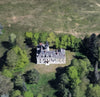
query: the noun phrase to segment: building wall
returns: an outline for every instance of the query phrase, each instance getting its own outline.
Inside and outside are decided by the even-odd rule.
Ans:
[[[66,62],[65,50],[63,49],[62,49],[59,51],[49,51],[49,45],[48,45],[40,44],[42,45],[38,45],[37,48],[37,64],[48,64],[46,65],[53,64],[65,64]],[[45,49],[43,49],[44,46]]]
[[[45,63],[52,64],[65,64],[66,62],[66,57],[64,58],[59,58],[61,59],[57,58],[52,58],[54,57],[49,58],[45,58],[44,57],[42,58],[38,58],[37,56],[37,64],[47,64]]]

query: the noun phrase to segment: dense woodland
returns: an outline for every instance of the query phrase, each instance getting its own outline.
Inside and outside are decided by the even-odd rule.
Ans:
[[[84,39],[81,39],[69,34],[57,34],[53,32],[49,33],[43,32],[44,33],[34,32],[26,32],[26,33],[18,37],[16,34],[12,33],[8,36],[8,41],[6,41],[6,43],[2,41],[2,46],[6,47],[6,50],[0,59],[0,95],[2,95],[6,94],[5,97],[9,97],[7,95],[11,97],[100,97],[100,74],[99,70],[100,66],[99,67],[100,61],[100,35],[96,36],[97,35],[93,34],[90,36],[87,35]],[[74,58],[72,60],[70,65],[60,68],[58,68],[53,79],[50,79],[51,76],[48,76],[49,81],[46,82],[48,83],[54,92],[51,96],[48,92],[44,91],[49,88],[46,87],[43,91],[42,89],[43,87],[38,86],[46,81],[45,77],[41,80],[42,75],[36,69],[32,68],[29,70],[25,69],[31,65],[29,64],[37,65],[36,62],[36,54],[35,56],[36,51],[36,47],[40,42],[44,43],[48,40],[51,49],[58,49],[63,48],[72,52],[75,52]],[[41,90],[40,92],[36,92],[38,91],[35,89]]]

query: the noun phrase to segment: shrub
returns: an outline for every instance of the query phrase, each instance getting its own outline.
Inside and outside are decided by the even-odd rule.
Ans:
[[[12,78],[13,74],[11,73],[12,72],[6,69],[4,69],[2,73],[4,76]]]
[[[21,94],[22,93],[18,90],[14,90],[16,91],[12,91],[11,96],[12,97],[19,97]]]
[[[39,78],[39,72],[35,69],[28,71],[27,72],[25,76],[26,81],[30,84],[34,84],[38,82]]]
[[[33,93],[31,91],[27,91],[24,93],[24,97],[34,97]]]
[[[38,97],[43,97],[43,95],[39,93],[37,96]]]

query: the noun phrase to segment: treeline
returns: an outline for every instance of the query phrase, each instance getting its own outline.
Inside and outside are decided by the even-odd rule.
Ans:
[[[88,59],[86,58],[79,59],[75,58],[77,59],[73,59],[70,66],[65,68],[65,69],[64,73],[58,74],[56,74],[57,88],[58,90],[57,95],[58,93],[58,97],[93,97],[91,96],[85,96],[88,95],[89,91],[87,86],[89,86],[90,82],[88,78],[87,79],[87,74],[88,76],[89,72],[92,68],[90,63]]]
[[[76,37],[72,35],[62,34],[56,34],[52,32],[50,33],[45,33],[47,32],[43,33],[38,33],[26,32],[25,37],[26,35],[26,43],[29,45],[37,46],[40,42],[45,43],[47,40],[49,43],[50,47],[58,49],[61,48],[65,48],[63,49],[74,51],[78,51],[81,43],[81,39],[80,38],[76,38]]]
[[[90,35],[92,36],[87,36],[82,40],[82,44],[80,46],[80,50],[78,50],[82,53],[76,53],[75,57],[76,58],[72,60],[70,65],[61,69],[62,70],[58,70],[56,74],[56,78],[54,82],[52,83],[56,83],[55,87],[58,91],[56,93],[57,97],[100,97],[100,70],[99,72],[100,64],[100,35],[96,36],[95,34]]]
[[[1,97],[1,95],[5,97],[34,97],[34,96],[31,90],[29,89],[27,89],[27,85],[36,84],[38,82],[39,78],[39,72],[37,70],[33,69],[26,72],[26,67],[30,65],[30,57],[31,57],[30,55],[31,49],[28,48],[25,43],[25,37],[23,36],[17,36],[17,35],[12,33],[8,38],[9,38],[7,42],[6,43],[7,50],[6,51],[2,57],[0,59],[1,60],[0,65],[0,97]],[[42,97],[42,95],[41,94],[37,94],[37,97],[40,95]]]

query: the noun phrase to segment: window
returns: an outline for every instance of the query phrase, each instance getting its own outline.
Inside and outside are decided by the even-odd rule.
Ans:
[[[40,62],[41,64],[41,60],[40,58]]]

